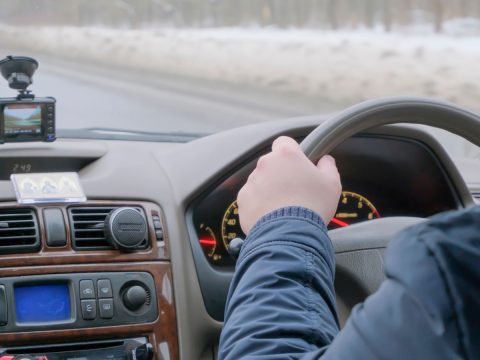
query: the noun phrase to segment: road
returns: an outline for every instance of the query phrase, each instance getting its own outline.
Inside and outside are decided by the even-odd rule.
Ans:
[[[161,133],[172,133],[205,134],[253,123],[305,115],[330,113],[340,109],[318,99],[310,99],[291,94],[281,94],[237,85],[209,82],[175,76],[152,74],[135,71],[61,60],[40,53],[34,57],[40,61],[40,67],[34,77],[34,84],[30,87],[37,96],[54,96],[57,100],[57,129],[74,129],[85,128],[131,130]],[[479,158],[480,152],[478,148],[442,131],[428,130],[433,133],[454,157]],[[0,97],[8,97],[15,96],[15,91],[9,89],[6,82],[0,82]]]
[[[57,129],[93,128],[109,128],[161,132],[209,133],[247,124],[314,113],[321,104],[312,107],[311,103],[292,95],[284,94],[274,94],[264,91],[232,85],[215,83],[155,74],[148,74],[120,69],[109,69],[96,65],[63,61],[46,56],[38,55],[40,66],[34,77],[34,84],[30,87],[37,96],[54,96],[57,100]],[[14,96],[15,92],[5,82],[0,85],[0,97]]]

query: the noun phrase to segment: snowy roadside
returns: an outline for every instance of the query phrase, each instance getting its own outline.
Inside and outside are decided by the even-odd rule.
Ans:
[[[36,53],[54,55],[61,58],[103,64],[139,71],[144,75],[151,73],[163,74],[246,86],[278,93],[294,94],[307,98],[313,103],[333,104],[329,110],[338,109],[369,98],[396,95],[425,96],[450,101],[480,112],[480,41],[479,37],[424,34],[389,34],[371,31],[351,31],[329,32],[299,30],[253,29],[168,30],[162,29],[124,30],[100,28],[51,27],[33,28],[17,28],[0,25],[0,49],[10,47],[24,51],[25,55]],[[453,154],[471,157],[479,157],[478,150],[466,145],[464,149],[448,136],[440,133],[439,137],[444,145],[453,149]]]
[[[49,27],[20,29],[0,25],[0,44],[32,51],[39,51],[67,58],[112,64],[124,67],[211,80],[217,80],[327,99],[338,104],[351,104],[364,99],[388,95],[414,95],[441,98],[480,111],[480,39],[472,37],[385,34],[376,32],[332,32],[237,29],[189,30],[119,30],[100,28]]]

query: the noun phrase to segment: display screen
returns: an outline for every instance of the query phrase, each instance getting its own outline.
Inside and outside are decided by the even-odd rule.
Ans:
[[[41,124],[42,126],[42,106],[38,104],[10,104],[5,106],[3,110],[4,128],[4,133],[6,136],[25,135],[39,135],[42,131]]]
[[[71,319],[71,314],[69,286],[66,284],[45,284],[39,285],[17,286],[14,288],[14,292],[16,312],[16,319],[18,323],[36,323],[57,322]]]

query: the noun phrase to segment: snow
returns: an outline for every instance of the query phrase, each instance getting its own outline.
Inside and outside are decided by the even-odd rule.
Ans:
[[[22,28],[21,32],[14,27],[0,26],[0,41],[5,44],[14,44],[18,47],[51,53],[78,60],[87,60],[147,71],[160,72],[249,85],[325,98],[340,104],[348,104],[369,98],[388,95],[416,95],[442,98],[480,111],[480,39],[475,37],[457,37],[453,36],[392,34],[364,31],[321,32],[317,31],[264,29],[158,30],[118,30],[102,28],[49,27],[39,28]]]
[[[395,95],[425,96],[450,101],[480,112],[480,38],[474,30],[480,27],[476,22],[466,19],[457,23],[447,24],[448,35],[440,35],[419,31],[415,32],[399,31],[389,34],[376,30],[347,31],[281,30],[273,28],[261,29],[147,29],[129,30],[102,28],[53,27],[31,28],[15,28],[0,24],[0,43],[37,52],[43,52],[77,60],[83,60],[130,68],[136,71],[174,74],[201,79],[247,85],[270,90],[296,94],[337,104],[339,108],[370,98]],[[473,32],[476,36],[467,35]]]

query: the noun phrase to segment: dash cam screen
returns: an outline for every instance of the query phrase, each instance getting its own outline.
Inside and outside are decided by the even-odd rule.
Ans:
[[[3,116],[4,120],[4,133],[6,136],[25,135],[40,135],[42,131],[42,106],[38,104],[9,104],[4,107],[4,112]]]

